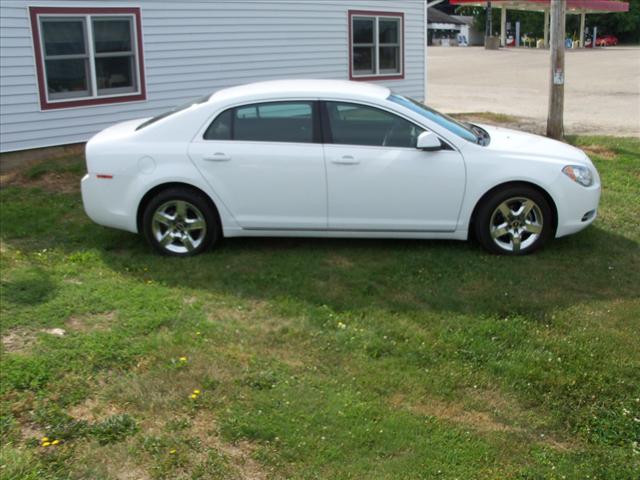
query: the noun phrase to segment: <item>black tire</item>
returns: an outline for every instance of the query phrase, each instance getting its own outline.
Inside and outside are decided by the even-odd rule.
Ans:
[[[488,195],[479,206],[474,219],[474,230],[475,236],[479,243],[488,251],[495,254],[510,255],[526,255],[542,248],[553,238],[555,231],[555,220],[553,211],[546,197],[536,189],[526,185],[511,185],[497,190]]]
[[[163,255],[184,257],[196,255],[210,248],[217,243],[221,235],[221,230],[217,212],[205,195],[195,190],[181,187],[173,187],[162,191],[152,198],[144,210],[142,221],[143,232],[147,241],[154,250]]]

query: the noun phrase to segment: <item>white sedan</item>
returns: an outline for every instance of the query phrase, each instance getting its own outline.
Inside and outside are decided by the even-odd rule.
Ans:
[[[82,195],[86,213],[98,224],[142,234],[159,253],[181,256],[197,254],[216,244],[223,237],[252,236],[282,236],[439,239],[465,240],[472,234],[490,252],[517,255],[533,252],[553,239],[580,231],[595,220],[600,194],[600,180],[594,165],[582,150],[547,138],[500,128],[459,122],[420,103],[381,86],[357,82],[322,80],[292,80],[257,83],[222,90],[155,117],[124,122],[100,132],[86,144],[87,175],[82,179]]]

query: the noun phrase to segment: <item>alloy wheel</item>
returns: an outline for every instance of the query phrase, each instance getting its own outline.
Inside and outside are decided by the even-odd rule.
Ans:
[[[517,253],[533,245],[540,237],[542,233],[544,222],[542,211],[539,205],[528,197],[512,197],[500,203],[492,213],[489,226],[491,238],[498,247],[509,252]]]
[[[191,252],[199,247],[205,239],[207,227],[204,215],[196,206],[184,200],[171,200],[160,205],[155,211],[152,218],[152,233],[155,239],[162,248],[172,253],[183,254]]]

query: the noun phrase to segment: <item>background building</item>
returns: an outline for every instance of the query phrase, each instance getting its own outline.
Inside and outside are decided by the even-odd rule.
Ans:
[[[1,27],[0,32],[0,152],[82,142],[110,124],[132,118],[152,116],[183,102],[228,86],[276,78],[325,78],[363,80],[383,84],[401,93],[421,99],[425,97],[426,14],[423,0],[386,1],[382,0],[264,1],[197,1],[139,0],[135,2],[105,1],[63,1],[3,0],[0,4]]]

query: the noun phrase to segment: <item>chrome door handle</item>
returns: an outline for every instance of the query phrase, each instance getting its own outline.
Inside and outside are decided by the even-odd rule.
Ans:
[[[331,163],[343,165],[348,165],[359,164],[360,162],[354,156],[350,155],[345,155],[341,157],[333,159]]]
[[[215,161],[220,162],[227,161],[231,160],[231,157],[221,152],[217,152],[217,153],[210,155],[205,156],[204,155],[203,160],[210,161]]]

